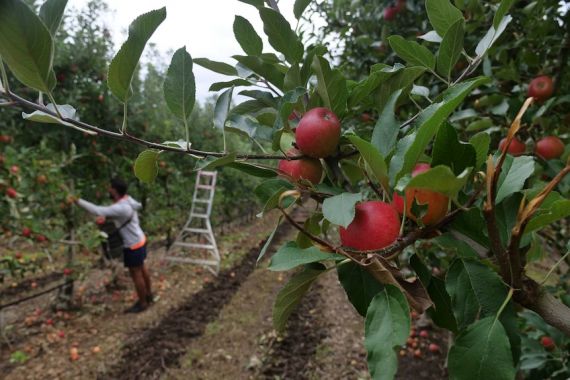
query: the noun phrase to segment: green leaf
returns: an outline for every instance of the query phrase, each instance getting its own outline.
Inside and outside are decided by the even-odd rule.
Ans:
[[[269,247],[270,247],[275,235],[277,232],[282,221],[283,216],[280,216],[276,225],[274,229],[265,242],[260,252],[256,261],[258,263],[265,255]]]
[[[367,352],[367,360],[370,373],[374,380],[393,379],[396,373],[398,361],[394,347],[404,345],[409,335],[410,327],[410,320],[409,307],[405,297],[397,287],[391,285],[387,285],[372,299],[366,315],[365,328],[365,345]]]
[[[224,166],[234,162],[236,159],[236,153],[231,153],[227,155],[222,157],[209,157],[198,162],[197,167],[196,165],[196,170],[211,170],[217,167]]]
[[[288,118],[294,109],[296,104],[300,101],[301,97],[305,95],[307,91],[304,87],[299,87],[284,94],[282,98],[280,99],[278,107],[278,116],[273,127],[273,142],[272,147],[274,150],[278,150],[280,146],[281,137],[284,131],[289,129]]]
[[[324,217],[332,223],[347,228],[348,226],[353,220],[355,216],[355,207],[357,203],[363,200],[362,194],[344,193],[325,199],[322,206],[322,210]]]
[[[405,174],[410,172],[424,152],[430,141],[437,132],[440,126],[446,119],[472,90],[480,85],[489,81],[487,77],[479,77],[468,81],[460,83],[449,88],[440,97],[441,100],[433,104],[424,110],[420,115],[416,123],[417,129],[410,137],[411,143],[409,147],[403,144],[401,140],[397,147],[396,155],[399,155],[399,149],[407,149],[401,153],[404,159],[400,168],[400,160],[390,167],[390,177],[396,180]]]
[[[158,173],[158,166],[157,162],[160,152],[156,150],[150,149],[144,151],[139,154],[135,162],[134,167],[134,172],[136,177],[141,181],[147,183],[153,183]]]
[[[61,23],[63,16],[68,0],[46,0],[42,5],[39,12],[40,17],[50,32],[52,36],[55,36],[58,29]]]
[[[259,12],[264,25],[264,31],[268,37],[268,41],[274,49],[283,54],[289,63],[294,64],[300,62],[303,57],[304,49],[303,45],[296,34],[291,29],[289,22],[278,12],[269,8],[260,8]]]
[[[25,85],[36,90],[48,93],[55,83],[52,69],[54,49],[54,44],[50,32],[40,19],[22,0],[1,0],[0,5],[0,55],[16,78]]]
[[[253,6],[257,8],[261,8],[264,7],[264,0],[237,0],[239,1]]]
[[[498,29],[502,20],[511,7],[515,0],[502,0],[497,11],[496,11],[495,15],[493,19],[493,28]]]
[[[223,89],[231,87],[252,86],[252,83],[247,80],[243,79],[235,79],[231,81],[222,82],[218,82],[214,83],[209,87],[209,91],[216,92]]]
[[[277,207],[277,203],[281,194],[286,191],[294,188],[294,186],[289,182],[282,179],[272,179],[265,181],[259,185],[254,189],[254,192],[260,201],[261,204],[264,205],[262,213],[266,212]]]
[[[386,164],[384,159],[378,150],[370,143],[354,135],[348,135],[347,137],[353,145],[354,144],[360,153],[367,166],[374,176],[385,188],[388,188],[388,173]]]
[[[479,208],[473,208],[468,211],[463,212],[458,214],[451,224],[451,228],[472,239],[484,247],[489,247],[489,242],[488,238],[485,234],[486,230],[486,222],[483,217]]]
[[[205,68],[209,70],[223,75],[234,76],[238,76],[238,72],[237,72],[236,68],[224,62],[213,61],[206,58],[194,58],[193,61],[196,64]]]
[[[317,77],[317,91],[324,103],[326,107],[330,108],[338,117],[342,117],[346,111],[348,95],[346,80],[340,71],[336,69],[332,70],[331,69],[327,60],[320,56],[315,56],[313,60],[312,67]]]
[[[395,117],[395,109],[397,101],[403,91],[401,89],[396,91],[391,95],[383,109],[373,131],[371,141],[373,146],[377,148],[380,153],[385,157],[388,156],[396,144],[398,134],[400,130],[400,125]]]
[[[451,72],[461,55],[464,43],[464,20],[460,19],[449,28],[444,36],[439,49],[437,59],[437,71],[445,78],[450,78]]]
[[[236,161],[225,166],[244,172],[249,175],[261,178],[272,178],[278,175],[275,171],[268,168],[258,166],[254,164],[243,162]]]
[[[397,55],[403,59],[411,65],[416,65],[423,66],[431,70],[435,69],[436,59],[430,50],[414,41],[409,41],[398,35],[393,35],[388,38],[390,45]]]
[[[486,161],[489,149],[490,143],[490,135],[484,132],[480,132],[472,137],[468,142],[474,147],[476,154],[476,162],[475,169],[480,169]]]
[[[429,316],[437,326],[447,329],[454,332],[457,332],[457,322],[453,313],[451,302],[451,299],[445,287],[445,282],[441,279],[431,275],[430,271],[416,253],[410,259],[410,264],[418,276],[421,282],[427,290],[431,300],[433,301],[434,305],[427,310]]]
[[[233,91],[233,87],[232,87],[222,93],[218,98],[215,105],[214,112],[214,116],[213,123],[214,127],[220,129],[224,129],[225,125],[229,112]]]
[[[166,17],[166,7],[151,11],[136,18],[129,26],[129,36],[111,62],[109,67],[108,78],[108,86],[112,93],[122,102],[126,102],[132,94],[131,83],[133,77],[138,63],[147,42],[158,27],[162,23]]]
[[[451,168],[456,175],[458,175],[463,172],[466,168],[475,166],[477,158],[475,148],[470,144],[459,141],[457,133],[451,124],[445,123],[439,130],[435,139],[432,154],[431,166],[445,165]]]
[[[60,120],[59,118],[43,112],[41,111],[35,111],[29,114],[21,112],[24,119],[36,122],[66,125],[66,126],[75,127],[73,124]],[[64,118],[79,120],[79,118],[76,113],[76,110],[70,105],[59,105],[57,106],[60,113]],[[55,109],[54,104],[50,103],[45,107],[49,110],[55,113]]]
[[[501,306],[507,295],[507,289],[498,274],[483,264],[473,259],[456,259],[449,269],[446,280],[446,287],[452,301],[452,306],[459,326],[461,330],[471,324],[479,317],[493,316],[497,313]]]
[[[491,26],[487,33],[483,38],[478,44],[475,51],[478,57],[483,57],[488,50],[500,36],[504,31],[512,19],[513,18],[507,14],[501,21],[497,27]]]
[[[375,65],[376,70],[372,70],[369,76],[365,79],[361,81],[351,89],[350,96],[348,102],[349,107],[352,108],[357,106],[382,83],[399,71],[406,67],[398,63],[391,67],[383,64]]]
[[[424,73],[426,69],[423,67],[415,66],[413,67],[408,67],[391,76],[375,89],[374,94],[374,107],[379,110],[383,110],[390,97],[396,90],[409,88],[418,77]]]
[[[347,295],[349,300],[361,316],[365,317],[369,306],[374,296],[383,289],[383,285],[378,282],[372,275],[361,266],[354,262],[350,261],[337,267],[338,276],[339,280]]]
[[[303,249],[299,248],[295,242],[289,242],[281,247],[272,257],[268,269],[272,271],[284,271],[289,270],[301,265],[328,260],[341,260],[345,257],[337,254],[324,252],[314,247]]]
[[[192,60],[190,54],[188,54],[185,47],[176,50],[172,58],[171,63],[167,71],[163,87],[164,96],[167,106],[172,113],[179,118],[184,119],[188,119],[193,109],[195,102],[195,94],[196,88],[194,75],[192,71]]]
[[[313,0],[295,0],[293,11],[296,19],[300,19],[301,18],[304,11],[311,2]]]
[[[288,319],[303,297],[307,292],[312,284],[321,274],[325,273],[325,269],[323,265],[321,269],[306,268],[292,276],[288,283],[281,289],[277,295],[273,308],[273,325],[276,330],[280,332],[284,330]]]
[[[449,167],[443,165],[439,165],[428,170],[414,177],[406,184],[405,188],[415,188],[428,189],[446,195],[452,199],[456,198],[459,192],[465,185],[469,179],[470,169],[464,170],[461,174],[456,177]],[[399,183],[397,188],[403,190],[401,185]]]
[[[254,56],[247,56],[235,55],[231,57],[240,63],[271,83],[278,87],[280,89],[283,87],[285,74],[279,70],[277,65],[273,64],[266,63],[262,58]]]
[[[526,234],[540,229],[556,221],[570,216],[570,200],[560,196],[560,194],[553,192],[548,196],[546,201],[541,206],[526,226],[524,233]]]
[[[499,177],[499,181],[497,193],[495,201],[498,204],[510,195],[523,189],[525,181],[534,173],[534,161],[532,157],[528,156],[523,156],[517,157],[507,156],[503,165],[501,174]]]
[[[439,36],[445,36],[445,35],[449,28],[459,20],[463,19],[463,16],[460,10],[453,6],[449,0],[426,0],[425,5],[428,17],[431,24]]]
[[[251,24],[248,20],[240,16],[236,15],[234,20],[233,29],[235,37],[241,47],[247,55],[261,55],[263,48],[263,43],[261,39]]]
[[[479,380],[483,379],[504,380],[511,380],[515,378],[516,372],[511,353],[509,341],[504,328],[498,319],[493,316],[490,316],[479,321],[472,325],[463,333],[458,336],[449,353],[448,364],[450,379],[465,380]]]
[[[290,67],[285,76],[284,81],[284,91],[289,91],[293,90],[298,87],[304,87],[301,78],[300,69],[298,64],[295,64]]]

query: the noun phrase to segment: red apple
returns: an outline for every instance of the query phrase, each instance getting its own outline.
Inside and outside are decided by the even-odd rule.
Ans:
[[[0,135],[0,142],[5,143],[10,143],[12,141],[12,137],[8,135]]]
[[[104,101],[104,97],[101,93],[98,97],[98,101],[101,103],[105,102]]]
[[[36,236],[36,241],[41,243],[46,241],[48,239],[45,236],[40,234]]]
[[[22,259],[23,255],[21,252],[17,252],[14,256],[17,260]]]
[[[433,353],[437,353],[440,352],[440,348],[437,344],[433,343],[432,343],[428,346],[428,350]]]
[[[372,121],[372,118],[370,114],[365,112],[360,115],[360,120],[365,123]]]
[[[396,16],[399,12],[399,10],[397,6],[390,6],[384,9],[384,19],[387,21],[392,21]]]
[[[354,219],[347,228],[340,227],[339,231],[342,244],[344,246],[359,250],[377,250],[388,246],[394,242],[398,237],[400,232],[400,219],[397,213],[389,204],[378,201],[367,201],[356,205]]]
[[[511,141],[510,145],[506,148],[505,146],[508,138],[504,138],[500,141],[499,146],[499,150],[503,151],[507,149],[507,153],[511,154],[513,156],[519,156],[524,154],[526,150],[526,145],[521,141],[518,138],[514,137]]]
[[[12,167],[11,165],[10,172],[13,174],[18,174],[19,170],[19,167],[17,165],[13,165]]]
[[[554,91],[554,87],[552,79],[548,76],[540,76],[535,78],[529,83],[528,92],[528,96],[536,99],[537,101],[542,102],[551,97]]]
[[[419,334],[420,337],[424,338],[428,338],[429,336],[429,334],[427,330],[421,330]]]
[[[292,160],[279,160],[278,169],[289,175],[296,181],[303,179],[307,180],[314,184],[318,184],[321,180],[323,169],[319,160],[310,158],[302,158],[304,159]],[[301,155],[301,152],[293,148],[287,152],[287,156],[296,156]]]
[[[432,225],[438,222],[447,214],[449,202],[449,198],[443,194],[425,189],[408,188],[405,193],[406,201],[406,213],[407,217],[415,221],[418,219],[412,212],[412,206],[414,201],[420,205],[427,205],[427,210],[425,214],[421,219],[423,224],[428,225]],[[394,192],[393,197],[392,205],[399,214],[404,214],[404,201],[403,197]],[[421,163],[416,165],[416,166],[412,172],[412,177],[413,177],[430,169],[430,164]]]
[[[540,341],[542,345],[546,350],[550,351],[554,349],[556,345],[552,338],[548,336],[543,336]]]
[[[41,185],[43,185],[47,183],[47,178],[46,176],[42,174],[43,175],[38,175],[36,178],[36,182]]]
[[[73,273],[72,269],[68,268],[64,268],[63,271],[64,276],[68,276],[72,274]]]
[[[59,338],[64,338],[65,336],[65,332],[63,330],[59,330],[57,334]]]
[[[319,107],[310,110],[303,116],[298,125],[295,132],[297,147],[306,155],[316,158],[323,158],[332,155],[336,151],[340,138],[341,130],[340,123],[336,115],[332,111],[327,108]]]
[[[25,237],[30,237],[31,235],[31,231],[28,227],[24,227],[22,230],[22,235]]]
[[[561,139],[555,136],[548,136],[543,138],[536,143],[535,150],[535,154],[545,160],[549,160],[561,157],[564,152],[565,148],[564,144]]]
[[[17,196],[17,192],[14,188],[10,187],[8,188],[7,188],[5,193],[8,197],[12,198],[16,198]]]

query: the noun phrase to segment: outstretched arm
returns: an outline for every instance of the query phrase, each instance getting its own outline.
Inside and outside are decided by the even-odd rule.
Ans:
[[[127,215],[126,214],[125,208],[118,204],[116,204],[109,206],[99,206],[87,201],[82,199],[78,199],[77,202],[78,205],[83,208],[87,211],[95,215],[97,215],[114,218],[119,217]]]

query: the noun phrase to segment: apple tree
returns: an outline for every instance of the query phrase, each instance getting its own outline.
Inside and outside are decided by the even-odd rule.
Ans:
[[[477,7],[473,1],[428,0],[423,4],[429,23],[420,15],[424,40],[399,35],[398,31],[381,26],[393,54],[384,60],[371,58],[369,66],[335,67],[327,46],[304,39],[308,35],[292,28],[274,0],[241,0],[257,9],[270,46],[266,46],[249,20],[237,15],[232,28],[244,53],[233,55],[236,65],[191,56],[184,46],[174,53],[163,82],[164,104],[178,120],[180,139],[158,143],[132,129],[128,114],[138,62],[150,37],[166,18],[166,8],[153,10],[138,17],[129,27],[129,36],[109,64],[106,85],[124,112],[118,131],[77,119],[82,109],[57,103],[57,87],[52,65],[54,52],[53,36],[64,13],[66,0],[47,0],[37,14],[20,0],[1,0],[0,9],[1,105],[35,112],[40,118],[100,138],[110,138],[145,147],[134,163],[135,174],[142,182],[154,182],[160,169],[158,163],[168,154],[184,155],[195,162],[195,168],[229,167],[264,180],[255,190],[263,205],[262,213],[275,209],[299,231],[297,238],[281,247],[270,260],[269,270],[294,271],[276,299],[273,312],[275,329],[283,329],[290,314],[308,289],[320,277],[335,271],[350,301],[366,321],[364,334],[370,373],[374,379],[393,379],[397,369],[396,347],[404,345],[410,329],[410,311],[428,314],[435,324],[450,331],[455,336],[446,361],[451,379],[514,379],[522,357],[518,309],[530,309],[564,336],[570,336],[570,308],[543,284],[565,257],[556,261],[544,279],[532,278],[527,269],[532,256],[544,248],[535,239],[538,231],[570,215],[568,149],[560,137],[536,144],[536,155],[527,150],[512,152],[511,144],[552,115],[554,121],[566,100],[542,81],[535,89],[517,81],[518,68],[507,64],[515,55],[517,40],[503,38],[514,30],[523,37],[526,30],[517,29],[519,5],[509,0]],[[212,91],[219,91],[212,123],[224,135],[222,146],[208,151],[193,143],[188,120],[195,103],[194,64],[228,76],[228,81],[211,84]],[[393,22],[402,10],[420,9],[420,2],[396,1],[382,17]],[[43,95],[39,101],[14,91],[9,85],[9,76]],[[292,215],[295,207],[307,207],[311,215],[300,225]],[[238,140],[255,142],[250,151],[236,151],[229,142]],[[299,20],[311,1],[295,0],[294,15]],[[506,139],[500,149],[487,129],[496,123],[496,132]],[[562,12],[555,7],[546,13],[562,23]],[[237,92],[249,99],[235,106],[231,99]],[[504,92],[497,104],[492,95]],[[544,35],[555,32],[551,22]],[[536,34],[522,41],[530,44]],[[442,267],[438,274],[430,267]],[[563,81],[555,77],[554,86]]]

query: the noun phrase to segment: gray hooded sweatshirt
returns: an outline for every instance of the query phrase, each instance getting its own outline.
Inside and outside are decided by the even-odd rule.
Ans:
[[[119,232],[123,240],[125,248],[139,244],[146,239],[144,234],[140,226],[137,210],[142,208],[142,204],[127,195],[110,206],[99,206],[82,199],[77,200],[77,204],[92,214],[112,219],[117,228],[121,227],[124,223],[130,220]]]

